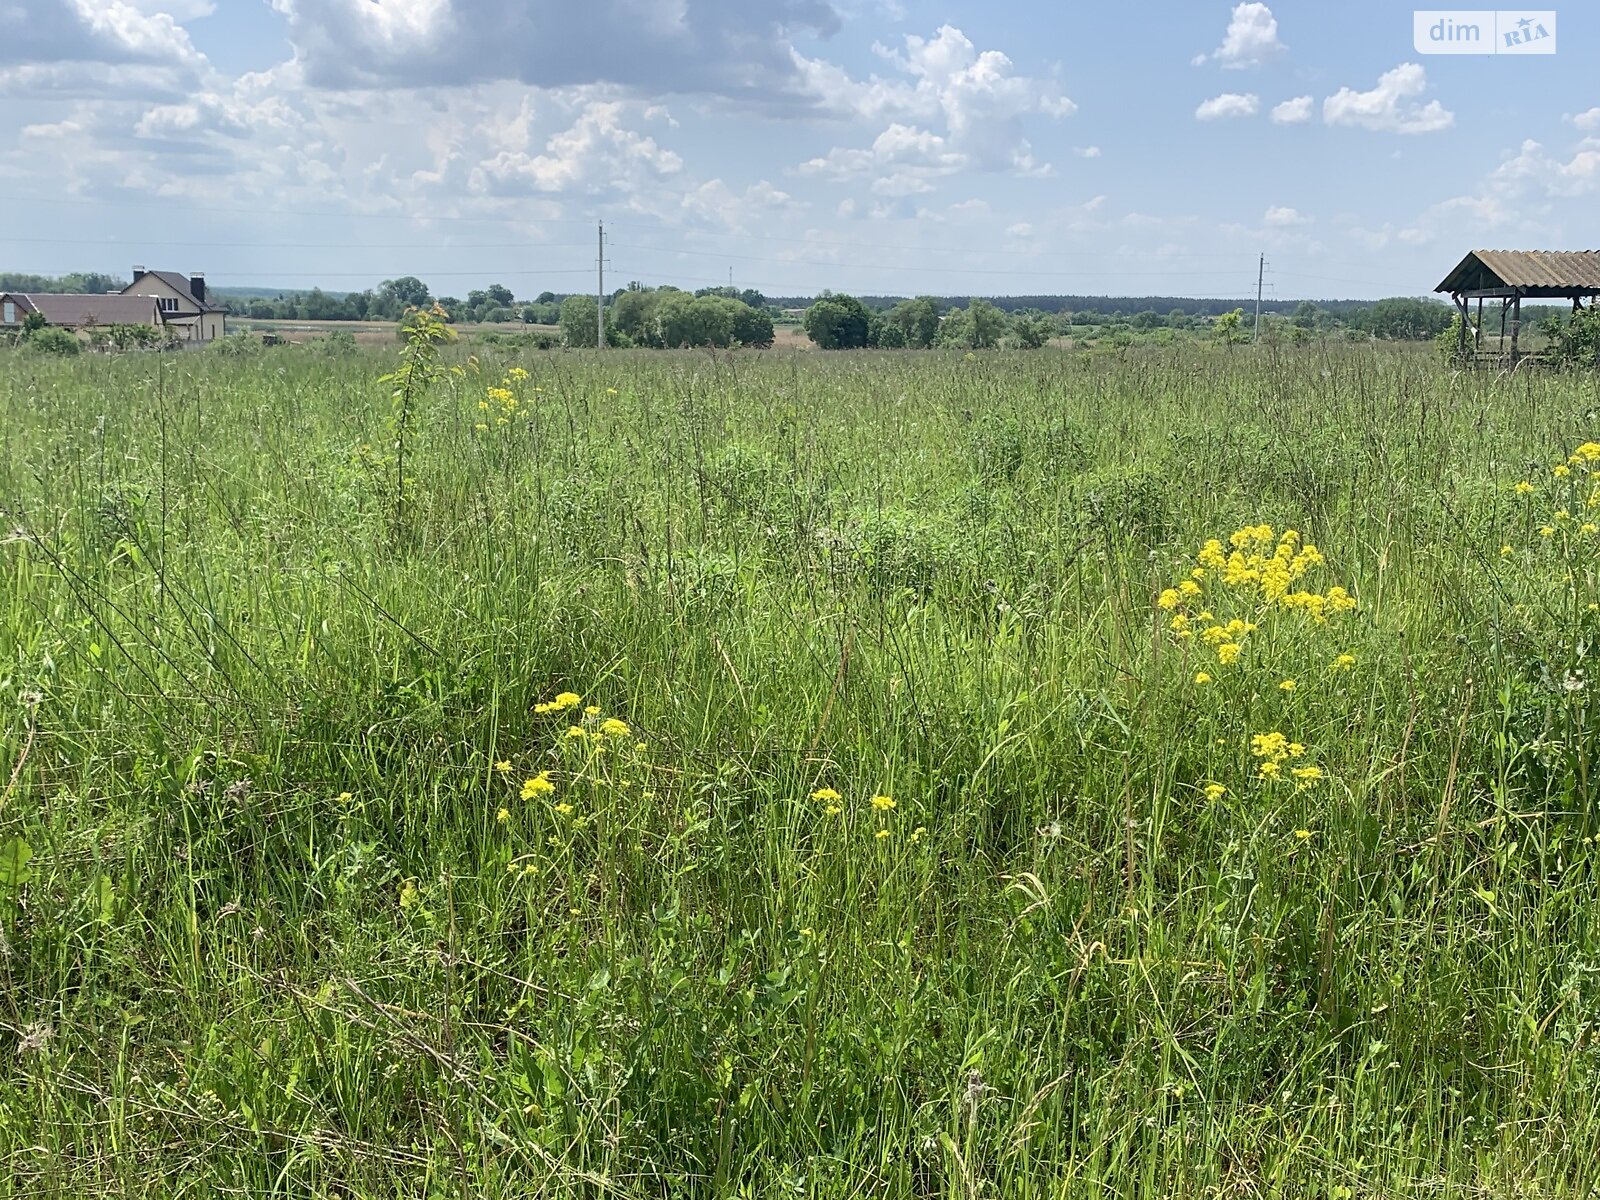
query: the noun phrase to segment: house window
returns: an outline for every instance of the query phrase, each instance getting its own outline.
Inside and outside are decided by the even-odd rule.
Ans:
[[[179,307],[179,303],[178,299],[169,297],[159,297],[160,311],[165,314],[170,313],[176,313]]]
[[[7,300],[4,304],[4,323],[10,325],[16,323],[16,307],[14,302]]]

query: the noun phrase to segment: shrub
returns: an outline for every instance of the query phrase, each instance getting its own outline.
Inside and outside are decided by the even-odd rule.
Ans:
[[[57,327],[46,327],[35,332],[26,339],[26,344],[36,352],[66,356],[72,356],[80,353],[81,347],[79,340],[70,330]]]

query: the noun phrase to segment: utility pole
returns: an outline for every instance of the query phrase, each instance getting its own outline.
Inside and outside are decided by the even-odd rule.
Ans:
[[[605,345],[604,247],[605,241],[603,226],[603,219],[597,223],[598,240],[597,245],[597,350],[603,350]]]
[[[1261,253],[1258,268],[1258,285],[1255,309],[1253,337],[1252,342],[1258,342],[1260,335],[1261,309],[1265,261],[1264,253]]]

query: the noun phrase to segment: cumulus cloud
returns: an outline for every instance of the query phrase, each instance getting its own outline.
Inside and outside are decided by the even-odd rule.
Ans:
[[[1084,146],[1086,147],[1075,148],[1074,153],[1082,158],[1089,159],[1099,158],[1102,152],[1100,147],[1096,145]]]
[[[468,179],[472,191],[504,195],[626,189],[673,178],[684,170],[681,156],[659,145],[653,137],[623,125],[624,105],[617,100],[587,104],[572,125],[549,138],[542,152],[532,155],[522,151],[503,151],[477,165]]]
[[[1276,124],[1294,124],[1306,122],[1311,118],[1314,103],[1312,95],[1304,95],[1286,100],[1274,106],[1270,113],[1270,119]]]
[[[1517,153],[1500,164],[1491,175],[1492,183],[1498,185],[1526,185],[1532,190],[1551,197],[1574,197],[1600,191],[1600,149],[1587,142],[1566,159],[1550,154],[1539,142],[1529,139],[1522,143]]]
[[[1572,122],[1578,129],[1587,133],[1600,133],[1600,105],[1575,115],[1571,118]]]
[[[82,63],[128,64],[133,63],[197,66],[204,61],[177,20],[167,12],[147,12],[124,0],[53,0],[43,4],[8,3],[0,6],[0,65]]]
[[[1282,206],[1269,206],[1265,212],[1263,218],[1263,224],[1268,227],[1275,228],[1288,228],[1310,224],[1312,219],[1305,216],[1292,207]]]
[[[452,86],[505,79],[544,88],[603,83],[649,93],[704,93],[752,101],[789,97],[796,78],[789,38],[800,30],[827,37],[839,29],[839,16],[828,0],[772,0],[756,5],[720,0],[596,0],[580,6],[529,4],[522,0],[271,0],[287,19],[291,41],[312,85],[328,87]]]
[[[1077,107],[1053,82],[1018,74],[1010,58],[999,50],[981,50],[960,30],[946,24],[930,38],[908,34],[901,48],[874,47],[880,58],[897,69],[900,77],[857,79],[832,63],[793,55],[805,88],[834,113],[890,122],[868,148],[837,148],[796,168],[804,174],[824,175],[836,181],[878,173],[878,193],[903,195],[928,189],[930,178],[964,169],[1006,170],[1026,175],[1049,175],[1051,166],[1036,160],[1021,125],[1025,116],[1068,117]]]
[[[1195,112],[1196,119],[1204,121],[1252,116],[1259,111],[1259,98],[1253,94],[1224,93],[1200,103]]]
[[[1199,55],[1193,61],[1196,66],[1212,60],[1229,69],[1239,69],[1262,65],[1287,49],[1279,39],[1277,20],[1265,3],[1247,2],[1235,5],[1221,45],[1213,53]]]
[[[1375,131],[1414,134],[1433,132],[1448,128],[1453,124],[1454,116],[1435,99],[1424,104],[1415,100],[1427,87],[1424,67],[1414,63],[1405,63],[1381,75],[1376,88],[1363,92],[1344,87],[1323,102],[1323,119],[1330,125],[1348,125]]]

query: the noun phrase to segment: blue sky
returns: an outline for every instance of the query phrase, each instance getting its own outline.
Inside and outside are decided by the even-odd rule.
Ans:
[[[1257,254],[1267,254],[1269,293],[1283,298],[1425,294],[1468,247],[1595,248],[1600,174],[1600,6],[1559,8],[1554,56],[1420,56],[1412,44],[1412,7],[1380,2],[924,3],[906,0],[599,0],[567,7],[511,0],[0,0],[0,197],[10,218],[0,232],[0,269],[46,272],[150,266],[207,272],[213,283],[351,289],[410,272],[446,295],[502,281],[522,296],[592,287],[596,219],[610,230],[608,282],[751,285],[767,292],[1253,295]]]

